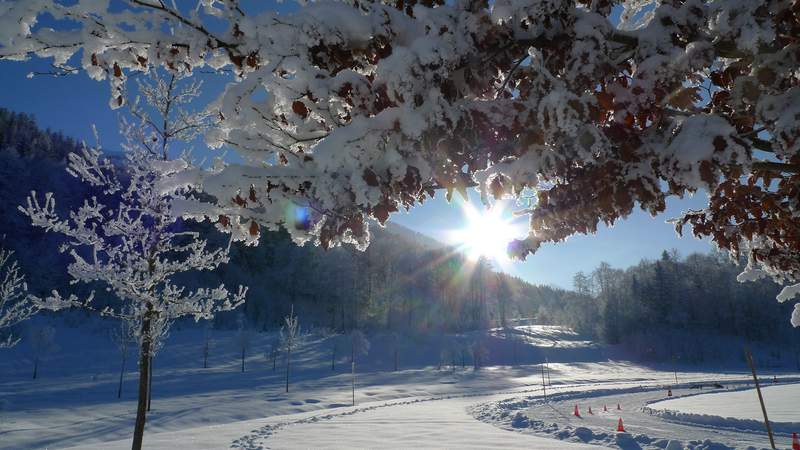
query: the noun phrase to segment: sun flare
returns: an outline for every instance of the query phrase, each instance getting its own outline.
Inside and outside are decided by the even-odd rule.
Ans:
[[[458,245],[471,259],[476,260],[482,256],[497,262],[508,262],[507,247],[510,242],[524,234],[522,227],[514,223],[513,217],[509,217],[503,204],[495,204],[490,209],[477,208],[470,204],[465,202],[462,207],[465,223],[463,228],[453,231],[451,235],[452,241]]]

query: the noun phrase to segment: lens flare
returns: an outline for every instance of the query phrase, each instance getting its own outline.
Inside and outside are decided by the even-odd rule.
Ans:
[[[482,256],[499,263],[506,263],[510,262],[507,252],[508,243],[524,235],[524,228],[514,221],[514,217],[507,211],[504,204],[498,202],[488,209],[483,208],[479,209],[466,202],[461,205],[465,223],[462,229],[451,231],[450,236],[451,241],[459,246],[471,259],[476,260]]]

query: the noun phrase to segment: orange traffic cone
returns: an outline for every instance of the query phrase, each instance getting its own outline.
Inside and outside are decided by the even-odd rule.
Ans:
[[[574,408],[574,416],[579,417],[581,417],[578,407],[577,403]]]
[[[795,431],[793,434],[792,432],[792,450],[800,450],[800,438],[799,440],[798,435]]]
[[[617,410],[621,410],[621,407],[619,403],[618,402],[617,409]]]
[[[625,432],[623,421],[620,417],[618,421],[617,432]]]
[[[591,410],[591,406],[589,406],[588,409],[588,414],[593,415],[592,408]]]
[[[672,393],[671,389],[668,389],[668,397],[672,397]]]
[[[603,411],[606,412],[608,411],[606,405],[605,406],[604,404]]]

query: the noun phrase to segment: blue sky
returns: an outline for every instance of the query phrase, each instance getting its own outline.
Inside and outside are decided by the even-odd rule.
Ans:
[[[610,228],[602,226],[595,236],[576,236],[563,243],[546,245],[526,261],[507,265],[504,270],[531,282],[570,288],[573,274],[578,271],[590,271],[604,260],[619,269],[635,264],[642,258],[657,258],[664,249],[676,248],[683,255],[695,252],[707,252],[711,248],[707,241],[696,240],[690,236],[678,238],[672,226],[664,221],[687,209],[697,209],[703,207],[705,196],[699,195],[694,198],[674,199],[668,203],[667,211],[655,218],[638,210],[627,219]],[[48,61],[33,60],[26,62],[0,61],[0,106],[34,115],[40,126],[61,131],[67,135],[93,142],[92,125],[96,126],[104,147],[110,151],[118,148],[120,138],[117,127],[119,114],[108,107],[109,91],[107,83],[90,80],[85,74],[63,77],[37,76],[31,79],[25,77],[31,71],[50,71]],[[464,214],[458,205],[447,204],[443,195],[407,213],[398,213],[390,220],[443,241],[449,241],[448,231],[465,226]],[[210,98],[220,91],[224,81],[213,75],[200,75],[208,78],[204,98]],[[474,192],[471,196],[473,202],[477,202],[478,198]]]

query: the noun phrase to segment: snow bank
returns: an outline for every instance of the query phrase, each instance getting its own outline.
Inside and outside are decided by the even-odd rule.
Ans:
[[[690,395],[672,399],[653,402],[642,408],[644,412],[671,421],[720,428],[745,431],[764,432],[764,422],[755,390],[750,387],[736,390]],[[777,433],[790,433],[800,431],[800,384],[791,383],[764,387],[762,391],[773,431]]]

